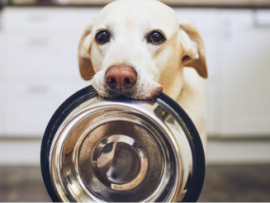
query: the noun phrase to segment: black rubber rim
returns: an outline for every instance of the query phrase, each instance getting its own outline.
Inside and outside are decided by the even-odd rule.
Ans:
[[[97,92],[93,88],[91,85],[80,90],[65,100],[55,112],[49,122],[47,126],[42,140],[41,147],[40,159],[41,171],[44,183],[48,193],[50,197],[53,202],[60,202],[54,190],[53,185],[50,178],[49,161],[49,155],[52,142],[56,132],[61,124],[70,113],[78,106],[87,100],[98,96]],[[195,156],[197,160],[194,167],[192,181],[194,185],[194,189],[188,190],[188,192],[185,196],[183,200],[185,202],[196,202],[200,195],[202,189],[205,176],[205,159],[204,152],[201,140],[199,135],[193,123],[189,117],[181,107],[173,100],[165,94],[161,93],[158,97],[159,98],[166,103],[177,112],[185,124],[189,131],[191,136],[192,141],[196,149]],[[89,95],[86,98],[85,95]]]

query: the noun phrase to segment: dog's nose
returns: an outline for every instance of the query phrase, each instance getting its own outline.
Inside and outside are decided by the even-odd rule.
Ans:
[[[113,66],[108,69],[105,76],[107,85],[113,90],[118,90],[122,89],[123,90],[127,90],[134,86],[136,82],[137,78],[137,73],[132,67],[122,65],[124,66]]]

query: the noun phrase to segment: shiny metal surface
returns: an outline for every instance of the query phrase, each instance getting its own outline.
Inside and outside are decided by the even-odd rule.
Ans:
[[[193,171],[194,156],[192,152],[194,147],[190,142],[190,135],[184,123],[171,107],[158,98],[154,102],[138,101],[108,101],[98,96],[82,103],[69,114],[58,129],[53,140],[49,157],[51,180],[59,200],[68,202],[72,201],[119,202],[134,202],[155,201],[162,202],[181,201],[187,192],[189,184],[188,180]]]
[[[99,142],[96,146],[93,151],[92,161],[92,165],[94,169],[95,174],[103,184],[115,190],[129,190],[139,185],[143,180],[146,174],[148,167],[148,160],[144,149],[136,140],[131,137],[124,135],[112,135],[105,138]]]

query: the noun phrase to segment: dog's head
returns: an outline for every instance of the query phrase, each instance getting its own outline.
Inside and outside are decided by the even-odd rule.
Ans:
[[[137,99],[149,99],[156,96],[165,88],[171,85],[176,77],[180,80],[183,73],[183,67],[187,66],[195,68],[200,76],[207,78],[207,70],[205,58],[205,50],[203,42],[197,30],[194,26],[191,21],[178,16],[171,8],[155,0],[120,0],[112,3],[103,8],[93,22],[88,26],[83,34],[80,42],[78,51],[80,72],[83,79],[88,80],[92,79],[92,85],[102,97],[113,97],[121,95]]]

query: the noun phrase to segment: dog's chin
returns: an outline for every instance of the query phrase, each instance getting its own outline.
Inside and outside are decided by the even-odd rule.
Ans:
[[[161,85],[155,82],[149,83],[144,84],[135,86],[132,89],[128,90],[112,90],[107,87],[106,84],[99,83],[95,81],[92,81],[92,85],[93,87],[98,93],[101,97],[108,98],[114,98],[122,96],[127,98],[139,100],[149,100],[154,98],[159,95],[162,91],[163,89]]]

